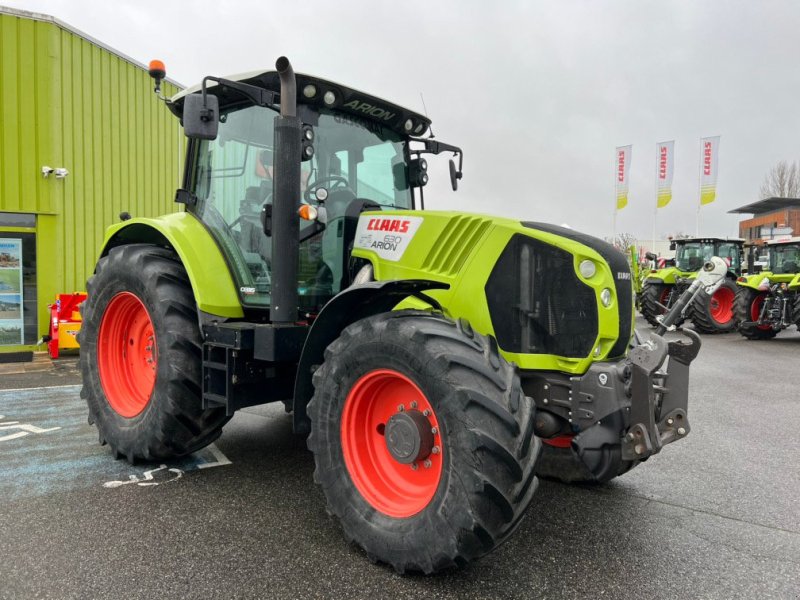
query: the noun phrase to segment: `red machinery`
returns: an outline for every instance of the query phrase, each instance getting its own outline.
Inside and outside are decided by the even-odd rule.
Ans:
[[[77,334],[81,329],[82,320],[79,310],[81,303],[86,300],[87,294],[83,292],[76,292],[71,294],[58,294],[55,303],[50,305],[50,324],[49,335],[45,337],[48,347],[48,351],[52,359],[58,358],[60,349],[79,349]]]

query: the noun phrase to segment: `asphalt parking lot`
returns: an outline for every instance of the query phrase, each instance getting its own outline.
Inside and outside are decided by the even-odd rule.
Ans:
[[[543,480],[524,524],[504,546],[470,567],[433,576],[399,576],[386,567],[371,564],[360,550],[346,543],[337,524],[326,516],[322,494],[312,482],[313,460],[280,406],[255,407],[238,413],[213,446],[179,463],[133,466],[113,459],[88,423],[75,371],[62,366],[58,375],[35,373],[1,376],[0,405],[0,598],[402,598],[800,598],[800,336],[794,328],[769,341],[753,342],[735,334],[707,338],[692,371],[690,399],[691,435],[627,474],[602,487],[572,487]]]

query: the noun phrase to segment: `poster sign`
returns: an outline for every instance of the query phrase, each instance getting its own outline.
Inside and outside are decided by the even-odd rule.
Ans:
[[[4,238],[0,240],[0,345],[23,345],[24,324],[23,319],[23,293],[22,239]]]

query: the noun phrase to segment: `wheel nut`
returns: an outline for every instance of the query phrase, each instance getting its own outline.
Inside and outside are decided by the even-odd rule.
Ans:
[[[434,435],[438,434],[438,428],[436,427],[432,427],[431,431]]]
[[[412,401],[410,404],[410,406],[412,409],[416,409],[417,407],[417,403],[416,401]]]
[[[399,405],[397,409],[399,413],[400,412],[404,412],[405,408],[403,404]]]
[[[431,461],[428,459],[427,459],[423,462],[425,468],[430,468],[432,465]]]
[[[416,471],[419,468],[417,463],[412,463],[411,465],[411,469]]]
[[[440,450],[441,449],[437,446],[433,446],[433,447],[431,450],[432,453],[435,454],[439,454]]]
[[[423,411],[423,415],[427,417],[431,415],[431,411],[427,409],[426,409],[424,410]]]

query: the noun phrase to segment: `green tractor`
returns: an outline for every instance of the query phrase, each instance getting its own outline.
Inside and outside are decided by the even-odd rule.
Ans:
[[[699,269],[713,256],[721,257],[728,264],[728,275],[711,297],[702,289],[684,313],[692,321],[694,329],[702,333],[726,333],[734,330],[733,304],[736,290],[736,279],[742,272],[742,264],[744,240],[738,239],[703,238],[674,239],[669,248],[676,251],[674,266],[652,270],[646,276],[642,287],[640,312],[651,325],[657,326],[662,315],[671,307],[697,276]]]
[[[310,75],[296,74],[284,56],[274,70],[233,79],[212,77],[166,101],[189,137],[183,185],[175,197],[185,210],[157,218],[131,218],[109,228],[89,287],[80,337],[84,397],[101,440],[118,459],[160,461],[192,453],[215,440],[237,408],[282,401],[298,435],[306,436],[316,464],[314,475],[346,537],[398,571],[431,572],[472,561],[492,550],[516,529],[537,487],[537,474],[570,482],[607,482],[687,435],[688,366],[699,351],[699,336],[687,331],[688,342],[669,341],[655,333],[647,344],[635,345],[632,282],[625,256],[596,238],[549,224],[453,212],[423,211],[423,189],[428,180],[426,156],[448,153],[451,185],[455,191],[462,172],[462,150],[431,138],[428,118],[370,95]],[[152,68],[157,90],[164,68]]]
[[[756,267],[755,272],[738,278],[734,309],[739,332],[748,339],[769,339],[774,337],[782,330],[794,324],[800,325],[800,301],[797,296],[800,289],[800,236],[786,240],[770,241],[765,244],[768,263],[766,271]]]

